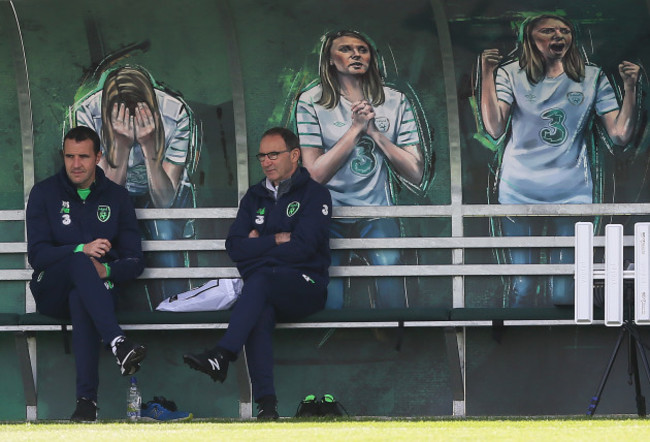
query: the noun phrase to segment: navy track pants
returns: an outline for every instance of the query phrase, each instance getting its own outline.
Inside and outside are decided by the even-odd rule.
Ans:
[[[70,319],[72,324],[72,344],[76,368],[76,392],[77,398],[83,397],[96,401],[99,381],[98,369],[100,345],[100,339],[107,346],[114,338],[124,334],[115,317],[115,294],[105,286],[89,257],[78,251],[68,259],[61,260],[49,267],[32,281],[30,286],[36,302],[37,309],[40,313],[57,318]]]
[[[323,309],[327,295],[327,279],[310,273],[282,267],[271,267],[258,270],[244,281],[242,292],[234,306],[227,331],[217,345],[237,355],[245,346],[254,399],[257,400],[268,395],[274,395],[272,334],[277,320],[284,321],[296,320]]]

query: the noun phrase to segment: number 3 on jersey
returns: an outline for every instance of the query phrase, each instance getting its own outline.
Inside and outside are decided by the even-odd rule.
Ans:
[[[561,144],[567,139],[567,130],[564,124],[566,117],[565,112],[561,109],[551,109],[542,113],[541,116],[544,120],[548,120],[548,124],[540,130],[539,134],[543,141],[548,144],[553,146]]]
[[[355,174],[363,177],[371,175],[378,163],[374,153],[375,143],[369,136],[365,135],[360,138],[354,150],[354,157],[350,163],[350,169]]]

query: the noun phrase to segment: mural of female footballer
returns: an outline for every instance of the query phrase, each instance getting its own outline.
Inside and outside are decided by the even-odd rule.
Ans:
[[[591,204],[599,193],[598,172],[593,151],[592,122],[603,128],[611,144],[624,146],[633,140],[638,113],[637,90],[640,66],[624,60],[617,66],[624,89],[622,104],[618,102],[616,93],[602,69],[586,62],[578,49],[574,25],[567,19],[557,15],[539,15],[525,20],[521,26],[520,47],[515,57],[504,59],[498,49],[486,49],[481,53],[477,97],[479,101],[479,118],[485,131],[495,140],[505,143],[500,159],[496,186],[499,204]],[[501,233],[508,236],[573,235],[575,219],[551,217],[518,217],[501,219]],[[539,283],[533,276],[512,277],[510,287],[512,307],[534,306]],[[554,305],[573,304],[573,281],[571,276],[556,276],[547,281]],[[539,251],[520,248],[508,251],[508,261],[513,264],[539,263]],[[573,249],[551,249],[547,262],[554,264],[573,263]]]
[[[298,97],[295,116],[301,147],[303,164],[315,180],[326,185],[330,191],[334,206],[392,205],[395,201],[390,177],[396,177],[407,186],[413,188],[425,188],[432,165],[426,162],[431,157],[425,153],[417,117],[412,105],[404,93],[384,84],[378,52],[370,39],[360,32],[348,30],[327,33],[322,39],[319,67],[319,80],[308,87]],[[400,222],[394,218],[376,218],[372,219],[333,219],[331,234],[332,238],[379,238],[400,236]],[[376,279],[375,293],[370,305],[379,308],[408,306],[403,277],[383,277]],[[401,262],[401,251],[394,249],[358,251],[370,265],[395,265]],[[335,309],[344,306],[344,286],[342,278],[333,278],[329,283],[326,308]],[[332,265],[345,265],[349,257],[349,252],[335,251],[332,255]]]

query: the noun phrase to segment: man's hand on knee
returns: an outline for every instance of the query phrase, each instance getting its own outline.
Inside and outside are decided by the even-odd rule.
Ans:
[[[105,266],[94,258],[90,257],[91,261],[95,267],[96,270],[101,279],[106,279],[107,277],[107,270]]]

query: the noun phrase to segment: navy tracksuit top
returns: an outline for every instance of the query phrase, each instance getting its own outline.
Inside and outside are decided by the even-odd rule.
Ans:
[[[111,242],[112,249],[99,261],[110,265],[110,279],[117,284],[134,279],[141,274],[144,268],[144,262],[141,246],[141,236],[132,201],[126,189],[108,179],[101,168],[96,167],[95,181],[91,186],[91,191],[85,202],[80,198],[75,187],[68,178],[64,167],[58,173],[36,184],[30,194],[26,212],[26,217],[28,244],[28,260],[34,271],[34,278],[50,265],[71,255],[79,244],[86,244],[98,238],[105,238]]]
[[[236,263],[243,280],[258,268],[269,266],[281,266],[307,272],[315,272],[328,282],[328,269],[330,264],[329,231],[332,210],[330,193],[326,188],[312,179],[307,170],[301,167],[292,175],[290,188],[285,193],[281,193],[277,202],[265,185],[266,179],[255,185],[251,186],[241,201],[237,216],[230,229],[226,243],[226,248],[230,258]],[[291,241],[277,246],[274,234],[280,232],[291,232]],[[249,233],[255,228],[259,233],[259,238],[248,238]]]

